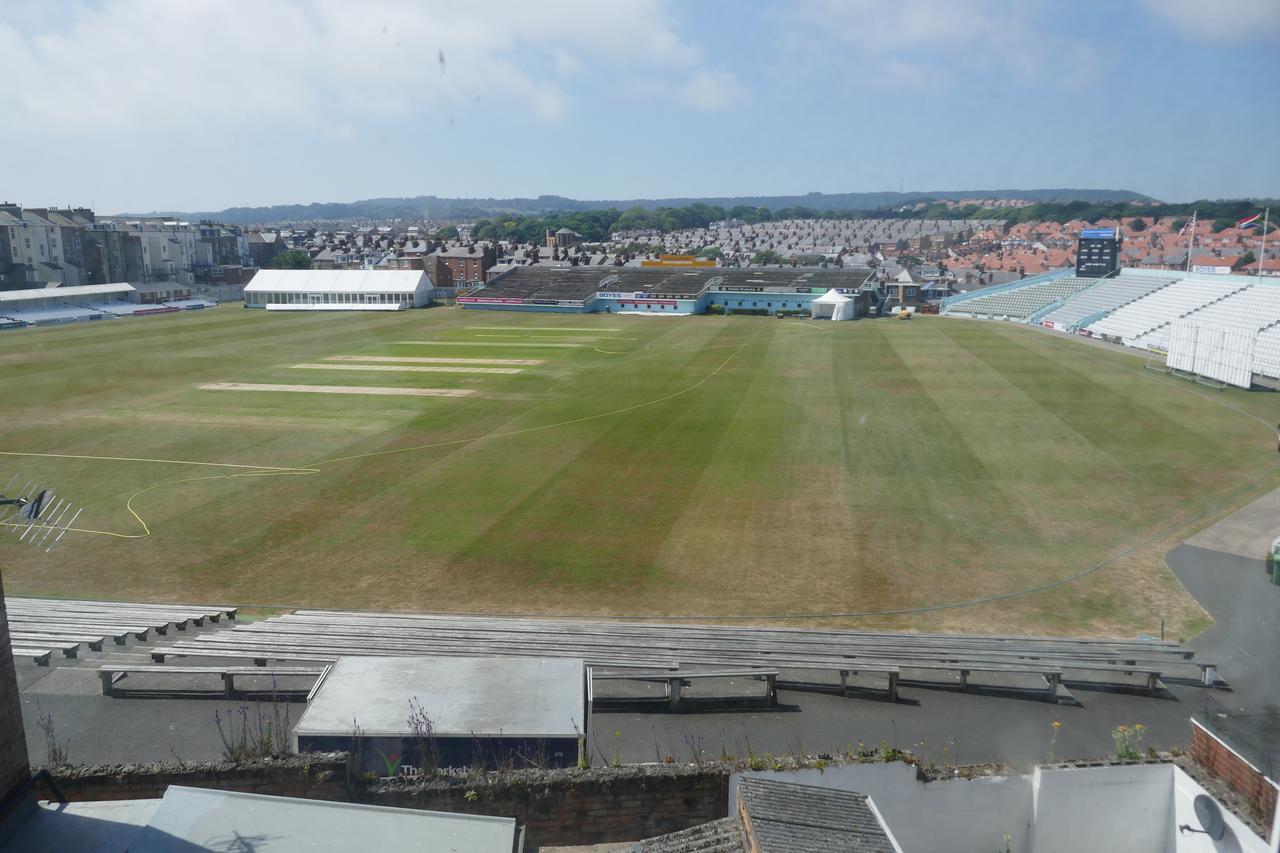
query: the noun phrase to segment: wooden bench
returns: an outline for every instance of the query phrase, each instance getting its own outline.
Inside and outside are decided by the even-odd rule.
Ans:
[[[35,664],[42,666],[49,666],[52,653],[52,649],[46,649],[29,646],[23,646],[15,645],[11,647],[11,655],[16,658],[32,658]]]
[[[75,609],[107,614],[129,611],[197,614],[216,623],[224,615],[230,620],[235,620],[238,611],[236,607],[216,605],[162,604],[135,602],[122,602],[53,598],[34,598],[22,596],[11,596],[8,600],[11,605],[16,604],[35,609]]]
[[[242,667],[201,666],[195,667],[173,666],[125,665],[105,665],[98,668],[103,696],[114,696],[114,684],[131,674],[210,675],[216,674],[222,678],[225,697],[230,698],[235,696],[234,678],[239,675],[263,676],[268,675],[275,677],[292,676],[314,676],[318,678],[325,671],[325,667],[260,667],[256,666]]]
[[[890,702],[899,702],[899,669],[897,665],[881,661],[858,661],[835,658],[808,659],[788,657],[768,661],[781,669],[835,672],[839,674],[842,695],[847,697],[849,693],[849,676],[864,673],[872,673],[887,676],[886,696]],[[813,687],[809,682],[784,682],[795,688]],[[723,665],[734,665],[731,660],[719,659],[718,664]]]
[[[63,630],[73,630],[89,632],[99,632],[114,636],[125,636],[132,634],[138,641],[146,641],[152,627],[129,624],[121,625],[114,623],[101,624],[95,620],[34,619],[9,616],[9,622],[12,630],[24,629],[33,631],[42,630],[46,631],[54,629]],[[157,633],[165,633],[157,629]],[[123,644],[118,639],[117,644]]]
[[[163,664],[168,657],[196,657],[229,658],[240,660],[251,659],[258,668],[265,667],[269,660],[295,660],[330,664],[337,660],[338,655],[334,654],[287,653],[279,654],[259,648],[247,650],[219,648],[187,647],[174,646],[151,651],[150,656],[154,662]]]
[[[239,629],[271,642],[323,642],[336,646],[370,641],[428,644],[441,648],[458,644],[496,647],[516,643],[562,653],[579,647],[583,654],[603,654],[620,647],[645,648],[691,662],[699,656],[731,652],[771,663],[773,659],[804,656],[841,656],[853,659],[891,660],[896,658],[956,660],[977,659],[1020,663],[1026,660],[1079,660],[1118,664],[1165,664],[1172,659],[1189,659],[1193,652],[1165,644],[1112,642],[1108,645],[1071,641],[1055,644],[1042,640],[1026,647],[996,640],[947,643],[946,638],[926,637],[921,641],[894,634],[878,640],[859,633],[853,639],[827,640],[789,636],[774,637],[761,628],[735,642],[718,635],[731,633],[725,629],[680,630],[664,627],[661,633],[650,630],[635,632],[636,626],[565,624],[563,631],[511,625],[510,621],[490,620],[450,625],[448,620],[394,616],[344,619],[287,615]]]
[[[734,670],[722,670],[663,672],[609,673],[597,675],[593,670],[592,680],[626,680],[665,683],[667,687],[667,700],[671,708],[675,709],[681,702],[682,688],[690,686],[692,680],[712,678],[748,678],[764,681],[766,685],[765,702],[771,706],[777,703],[776,684],[778,673],[775,669],[736,669]]]
[[[785,643],[819,644],[835,647],[864,643],[958,650],[962,648],[985,649],[1042,650],[1047,654],[1087,651],[1191,654],[1175,641],[1105,638],[1101,639],[1065,637],[858,631],[841,629],[734,627],[680,624],[632,624],[603,621],[460,616],[441,614],[382,613],[358,611],[328,611],[301,609],[269,621],[276,623],[287,621],[299,624],[358,626],[367,630],[386,625],[410,626],[453,631],[511,631],[565,635],[590,635],[616,637],[646,637],[679,644],[686,639],[709,639],[736,647],[759,642],[779,647]]]
[[[52,640],[48,641],[41,641],[36,644],[39,648],[61,651],[65,658],[76,658],[80,647],[81,643],[58,640]]]
[[[671,659],[640,655],[616,658],[576,654],[548,654],[527,648],[496,650],[482,647],[464,647],[444,649],[429,646],[407,645],[380,645],[369,643],[359,646],[332,646],[320,644],[271,643],[258,639],[249,642],[212,636],[206,639],[184,641],[151,652],[152,659],[160,664],[168,657],[233,657],[251,660],[260,667],[270,660],[301,660],[331,663],[341,656],[506,657],[584,657],[586,665],[610,668],[625,667],[641,667],[653,669],[677,665]]]
[[[70,607],[37,607],[17,605],[9,608],[12,615],[22,618],[54,621],[64,619],[136,623],[135,622],[159,625],[174,625],[179,630],[186,630],[188,623],[202,626],[207,617],[199,613],[188,613],[180,611],[142,611],[127,609],[100,611]]]
[[[20,630],[15,630],[10,633],[11,638],[16,641],[34,643],[63,641],[81,643],[87,645],[91,651],[102,652],[106,637],[100,635],[78,634],[55,632],[32,632]]]
[[[1099,672],[1143,676],[1145,688],[1148,692],[1155,693],[1159,690],[1159,680],[1162,673],[1162,669],[1124,664],[1115,664],[1087,661],[1065,660],[1048,660],[1047,664],[1059,667],[1064,670],[1075,670],[1087,672]]]
[[[958,672],[961,690],[967,689],[970,675],[974,672],[1036,676],[1042,677],[1047,685],[1046,701],[1057,702],[1061,686],[1062,674],[1061,668],[1029,662],[1025,665],[977,661],[897,660],[899,668]]]

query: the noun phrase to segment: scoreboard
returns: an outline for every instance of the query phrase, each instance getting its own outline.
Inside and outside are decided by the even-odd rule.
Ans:
[[[1082,230],[1078,239],[1076,277],[1089,278],[1103,277],[1114,273],[1120,268],[1120,252],[1121,240],[1117,228],[1093,228]]]

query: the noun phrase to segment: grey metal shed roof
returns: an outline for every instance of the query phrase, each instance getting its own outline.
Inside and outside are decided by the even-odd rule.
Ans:
[[[870,853],[900,853],[866,796],[856,792],[749,777],[740,779],[738,790],[739,800],[745,816],[749,836],[754,838],[759,853],[826,853],[830,851],[854,851]]]
[[[581,659],[487,658],[459,658],[396,656],[340,657],[317,689],[293,732],[299,736],[350,736],[354,719],[365,736],[409,736],[410,699],[419,704],[433,723],[435,736],[496,737],[576,737],[585,730],[585,664]]]

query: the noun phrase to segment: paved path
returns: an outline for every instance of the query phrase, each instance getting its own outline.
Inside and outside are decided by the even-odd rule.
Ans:
[[[1255,501],[1187,540],[1187,545],[1244,557],[1258,559],[1264,557],[1273,541],[1280,536],[1280,488]]]
[[[1167,563],[1187,589],[1215,619],[1214,625],[1189,643],[1200,658],[1220,663],[1220,673],[1234,688],[1233,693],[1218,694],[1222,704],[1237,711],[1242,709],[1254,712],[1280,708],[1280,586],[1273,585],[1266,574],[1264,560],[1184,544],[1167,554]]]

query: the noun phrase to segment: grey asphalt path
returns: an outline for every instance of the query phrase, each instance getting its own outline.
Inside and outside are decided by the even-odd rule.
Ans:
[[[1220,675],[1232,685],[1233,692],[1216,696],[1223,705],[1235,711],[1261,712],[1280,709],[1280,586],[1273,585],[1266,574],[1264,560],[1184,544],[1171,551],[1166,558],[1167,563],[1186,588],[1216,620],[1214,625],[1189,642],[1198,659],[1212,660],[1220,663]]]
[[[1187,540],[1186,545],[1255,559],[1266,555],[1271,543],[1280,535],[1280,488],[1249,504]]]
[[[907,686],[902,687],[903,702],[894,704],[872,699],[782,689],[778,709],[675,713],[662,710],[594,712],[592,763],[676,760],[713,759],[725,754],[745,759],[751,754],[829,753],[884,744],[920,751],[921,740],[929,757],[939,763],[1011,762],[1025,765],[1048,758],[1054,720],[1062,723],[1053,753],[1056,758],[1106,756],[1112,752],[1111,731],[1116,725],[1142,723],[1148,727],[1146,743],[1161,747],[1181,745],[1189,740],[1189,714],[1222,698],[1221,691],[1171,684],[1171,697],[1157,698],[1071,686],[1082,707],[1055,705],[1036,699]],[[41,763],[46,755],[45,737],[36,724],[41,716],[52,714],[59,738],[68,742],[73,763],[209,761],[223,756],[215,710],[225,726],[243,710],[254,720],[260,707],[254,702],[229,702],[217,695],[217,682],[203,698],[102,697],[92,658],[78,664],[47,669],[21,664],[23,714],[33,763]],[[297,701],[287,705],[295,723],[305,706]]]

